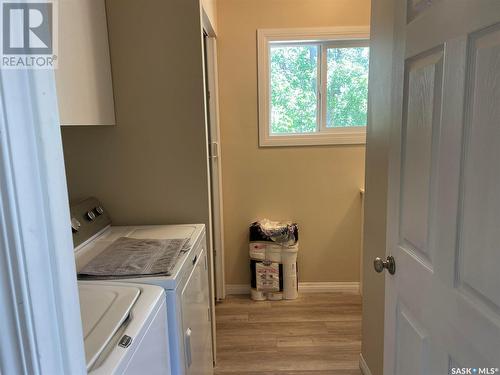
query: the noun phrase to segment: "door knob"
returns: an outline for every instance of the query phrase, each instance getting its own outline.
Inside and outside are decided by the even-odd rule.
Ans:
[[[387,269],[390,274],[394,275],[396,271],[396,265],[395,260],[393,256],[388,256],[386,260],[384,260],[379,257],[375,258],[374,263],[374,267],[376,272],[381,273],[385,269]]]

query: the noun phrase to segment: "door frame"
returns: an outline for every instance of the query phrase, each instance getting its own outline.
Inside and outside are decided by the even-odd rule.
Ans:
[[[53,70],[0,70],[0,188],[0,298],[0,332],[0,372],[5,374],[12,373],[52,374],[60,373],[85,374],[86,368],[73,249],[61,135],[59,121],[54,74]]]
[[[226,295],[225,286],[224,241],[223,214],[223,202],[221,154],[220,135],[218,92],[217,47],[216,37],[208,35],[206,40],[207,54],[207,79],[209,91],[209,119],[211,139],[209,141],[209,154],[210,162],[214,167],[212,171],[211,189],[212,193],[213,243],[214,247],[215,295],[217,300],[224,300]]]
[[[216,340],[216,324],[215,301],[225,298],[223,229],[222,206],[222,188],[220,154],[219,129],[219,118],[217,70],[217,64],[216,35],[215,28],[200,1],[200,9],[201,27],[200,34],[202,50],[204,81],[206,85],[204,92],[204,104],[208,103],[205,113],[205,121],[207,154],[207,181],[209,201],[209,219],[207,234],[208,249],[210,298],[210,310],[212,334],[212,346],[214,367],[217,361]],[[212,164],[215,159],[217,164],[217,176],[212,176]],[[214,143],[213,136],[217,137]],[[207,42],[205,47],[205,34]]]
[[[214,268],[215,298],[219,301],[226,298],[225,281],[224,246],[223,203],[222,178],[220,130],[218,75],[217,50],[217,36],[214,28],[204,9],[202,8],[202,30],[206,35],[206,61],[206,78],[209,94],[207,100],[209,104],[207,121],[210,128],[207,135],[210,139],[207,140],[209,146],[208,153],[209,160],[208,164],[210,171],[213,162],[215,162],[216,168],[216,175],[212,176],[210,183],[211,195],[211,216],[212,220]]]

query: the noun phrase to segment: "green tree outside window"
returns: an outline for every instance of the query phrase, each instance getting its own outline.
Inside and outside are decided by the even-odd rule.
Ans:
[[[270,128],[271,134],[296,134],[313,133],[319,130],[319,116],[320,110],[318,96],[318,82],[320,74],[318,61],[322,48],[321,44],[280,45],[270,46]],[[326,47],[327,72],[326,83],[326,118],[323,122],[327,128],[366,126],[367,118],[367,106],[369,47],[356,47],[340,48]]]

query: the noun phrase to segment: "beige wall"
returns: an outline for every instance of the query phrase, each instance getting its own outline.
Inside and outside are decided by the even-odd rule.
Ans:
[[[150,0],[146,1],[124,0],[107,0],[107,9],[117,125],[110,127],[72,127],[62,129],[69,191],[73,200],[93,194],[102,200],[115,224],[146,224],[208,222],[208,206],[205,125],[204,121],[202,52],[201,46],[200,6],[198,0]]]
[[[361,202],[359,190],[364,184],[364,146],[346,146],[258,148],[258,134],[256,30],[262,28],[322,27],[369,24],[370,1],[364,0],[218,0],[218,46],[221,134],[224,201],[226,284],[245,284],[249,282],[248,251],[248,225],[257,218],[292,219],[300,224],[300,239],[299,268],[301,281],[359,281],[360,225]]]
[[[388,172],[388,159],[390,132],[392,111],[391,104],[394,47],[393,21],[394,5],[397,0],[372,0],[370,68],[369,119],[367,138],[366,161],[366,189],[364,218],[363,279],[363,317],[362,340],[362,355],[373,375],[383,375],[384,319],[384,274],[376,274],[373,268],[373,261],[376,256],[384,257],[386,249],[386,227]]]

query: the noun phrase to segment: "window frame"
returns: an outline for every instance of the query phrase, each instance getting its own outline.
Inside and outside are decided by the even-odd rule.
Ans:
[[[258,94],[259,116],[259,147],[286,146],[328,145],[347,144],[366,144],[366,127],[326,127],[326,96],[321,93],[326,93],[327,63],[327,56],[326,52],[328,48],[369,46],[369,26],[358,26],[354,27],[344,27],[305,29],[257,29],[258,66]],[[318,90],[317,99],[318,105],[317,126],[318,131],[314,133],[280,134],[270,134],[270,78],[269,59],[271,44],[279,46],[281,41],[283,45],[318,44],[320,51],[318,58]]]

